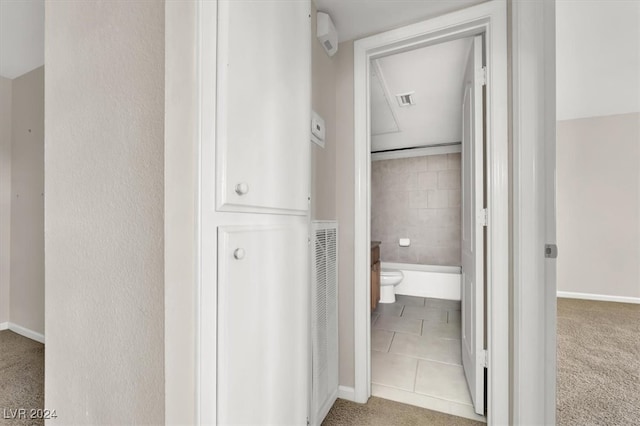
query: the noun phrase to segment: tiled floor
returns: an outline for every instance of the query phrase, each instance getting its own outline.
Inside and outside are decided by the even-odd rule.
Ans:
[[[379,397],[419,406],[477,420],[485,419],[475,414],[464,375],[461,358],[460,323],[460,302],[409,296],[397,295],[395,304],[379,304],[371,318],[371,368],[372,394]]]

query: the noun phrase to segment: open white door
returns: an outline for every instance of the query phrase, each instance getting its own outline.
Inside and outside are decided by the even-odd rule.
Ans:
[[[482,36],[476,36],[473,41],[467,62],[464,79],[462,149],[462,276],[462,319],[461,330],[463,367],[476,413],[485,415],[485,372],[484,329],[484,227],[486,223],[486,211],[484,207],[484,192],[483,87],[485,78],[482,62]]]

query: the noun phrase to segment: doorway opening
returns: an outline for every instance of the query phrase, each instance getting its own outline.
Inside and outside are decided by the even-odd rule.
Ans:
[[[482,421],[485,413],[484,365],[475,365],[485,348],[484,253],[484,223],[479,213],[485,209],[484,154],[484,49],[482,36],[474,36],[402,52],[371,60],[370,112],[371,116],[371,203],[370,208],[372,253],[371,373],[372,395]],[[380,290],[374,288],[377,281],[382,283]]]
[[[460,228],[461,244],[465,241],[464,232],[480,233],[481,238],[473,238],[474,250],[484,251],[484,257],[473,253],[472,259],[481,259],[464,268],[463,283],[473,274],[473,285],[462,286],[460,294],[467,292],[460,307],[461,347],[465,337],[469,338],[467,358],[471,365],[466,365],[468,386],[473,396],[475,412],[486,413],[489,423],[508,423],[508,250],[507,241],[508,231],[506,69],[506,12],[503,3],[481,5],[356,41],[354,45],[354,98],[356,175],[355,182],[355,336],[355,400],[364,403],[372,393],[381,390],[372,376],[372,358],[371,319],[371,227],[372,175],[373,121],[370,88],[377,77],[371,77],[376,66],[375,61],[423,48],[436,47],[445,43],[479,40],[478,49],[469,48],[486,68],[486,89],[470,103],[469,111],[477,111],[472,103],[486,99],[486,109],[481,119],[462,131],[461,143],[466,132],[473,131],[486,142],[484,149],[468,150],[467,166],[471,160],[480,166],[468,167],[471,176],[480,170],[480,180],[466,182],[474,191],[466,193],[473,204],[465,225]],[[396,344],[396,353],[411,346],[418,338],[402,336],[407,341]],[[392,251],[408,248],[398,240],[407,236],[396,235],[387,237],[394,241]],[[465,179],[460,174],[461,198]],[[412,302],[436,303],[425,299]],[[417,106],[419,100],[416,92],[413,99]],[[421,319],[420,338],[425,319]],[[448,320],[449,309],[438,309],[445,312]],[[393,347],[394,333],[388,347]],[[443,397],[441,407],[448,404]],[[428,311],[423,304],[423,316]],[[464,96],[457,101],[463,105]],[[486,306],[486,319],[482,310]],[[455,303],[450,310],[455,313]]]

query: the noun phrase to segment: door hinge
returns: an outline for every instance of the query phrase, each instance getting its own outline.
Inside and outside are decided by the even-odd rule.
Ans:
[[[481,357],[482,356],[481,362],[484,368],[488,368],[488,351],[483,349]]]
[[[487,70],[486,66],[482,66],[484,67],[480,68],[477,78],[482,86],[486,86],[487,84]]]
[[[310,421],[308,416],[306,419],[306,422],[307,426],[311,425],[310,424]]]
[[[488,209],[484,208],[479,212],[478,217],[478,224],[481,226],[488,226]]]

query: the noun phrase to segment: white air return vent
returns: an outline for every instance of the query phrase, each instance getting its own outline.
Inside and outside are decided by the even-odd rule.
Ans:
[[[398,101],[400,107],[404,107],[414,105],[415,101],[413,97],[414,92],[409,92],[407,93],[401,94],[397,94],[396,97]]]
[[[338,389],[338,347],[337,274],[338,268],[337,245],[337,221],[313,221],[311,226],[313,238],[312,249],[312,321],[312,410],[310,422],[310,426],[319,426],[336,400]]]

